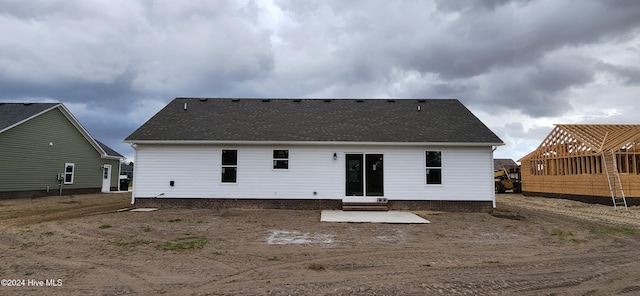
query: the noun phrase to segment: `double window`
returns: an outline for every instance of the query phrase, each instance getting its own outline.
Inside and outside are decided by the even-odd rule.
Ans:
[[[222,173],[221,182],[226,183],[237,183],[237,150],[222,150]]]
[[[426,151],[426,185],[438,184],[442,184],[442,164],[441,155],[442,155],[441,151]]]
[[[273,169],[287,169],[289,168],[288,163],[289,165],[289,150],[273,150]]]
[[[63,175],[64,180],[64,184],[73,184],[74,180],[75,163],[65,163],[64,176]]]

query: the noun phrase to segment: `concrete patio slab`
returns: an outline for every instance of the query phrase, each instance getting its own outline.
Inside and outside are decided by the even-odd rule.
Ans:
[[[397,211],[386,211],[382,212],[368,211],[351,211],[329,210],[323,210],[321,213],[321,222],[341,222],[364,223],[381,223],[404,224],[427,224],[431,222],[429,221],[409,212]]]
[[[158,208],[134,208],[136,209],[132,209],[129,211],[134,212],[149,212],[158,210]]]

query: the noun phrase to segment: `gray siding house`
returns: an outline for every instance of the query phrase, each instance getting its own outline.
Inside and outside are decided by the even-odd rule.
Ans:
[[[124,157],[105,145],[95,140],[82,126],[63,104],[57,103],[0,103],[0,199],[7,198],[33,197],[64,194],[65,195],[104,192],[118,189],[118,181],[120,160]]]
[[[493,171],[493,149],[504,143],[462,104],[457,100],[391,99],[257,99],[177,98],[124,140],[135,148],[135,164],[132,202],[140,206],[175,206],[305,208],[339,208],[355,204],[384,203],[390,209],[426,209],[487,210],[495,206]]]

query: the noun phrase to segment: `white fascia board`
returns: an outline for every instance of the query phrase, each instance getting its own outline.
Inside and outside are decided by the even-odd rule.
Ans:
[[[16,123],[5,128],[1,130],[0,129],[0,133],[4,132],[10,129],[39,116],[56,108],[57,108],[63,104],[59,103],[55,105],[36,114],[23,120]]]
[[[114,156],[108,155],[105,155],[101,156],[101,159],[114,160],[121,160],[125,157]]]
[[[462,146],[467,147],[481,147],[502,146],[506,144],[502,143],[485,143],[463,142],[355,142],[333,141],[223,141],[201,140],[125,140],[124,143],[137,144],[178,145],[182,144],[197,145],[290,145],[294,146],[315,145],[333,146],[340,145],[365,145],[388,146],[449,146],[458,147]]]

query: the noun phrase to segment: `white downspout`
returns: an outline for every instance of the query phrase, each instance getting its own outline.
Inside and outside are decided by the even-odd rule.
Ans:
[[[135,144],[131,144],[131,146],[134,150],[134,163],[132,175],[132,180],[130,181],[134,181],[137,180],[136,174],[137,170],[135,168],[137,159],[137,145]],[[137,182],[134,182],[132,190],[131,199],[131,204],[133,205],[135,202],[136,190],[136,186]]]
[[[492,179],[490,180],[492,180],[491,184],[494,185],[491,187],[495,186],[493,179],[494,167],[494,153],[497,149],[499,147],[495,146],[494,146],[491,153],[491,160],[490,165],[491,171],[490,175]],[[492,197],[493,206],[494,210],[497,206],[496,201],[495,190],[493,190],[492,193],[493,199]]]

